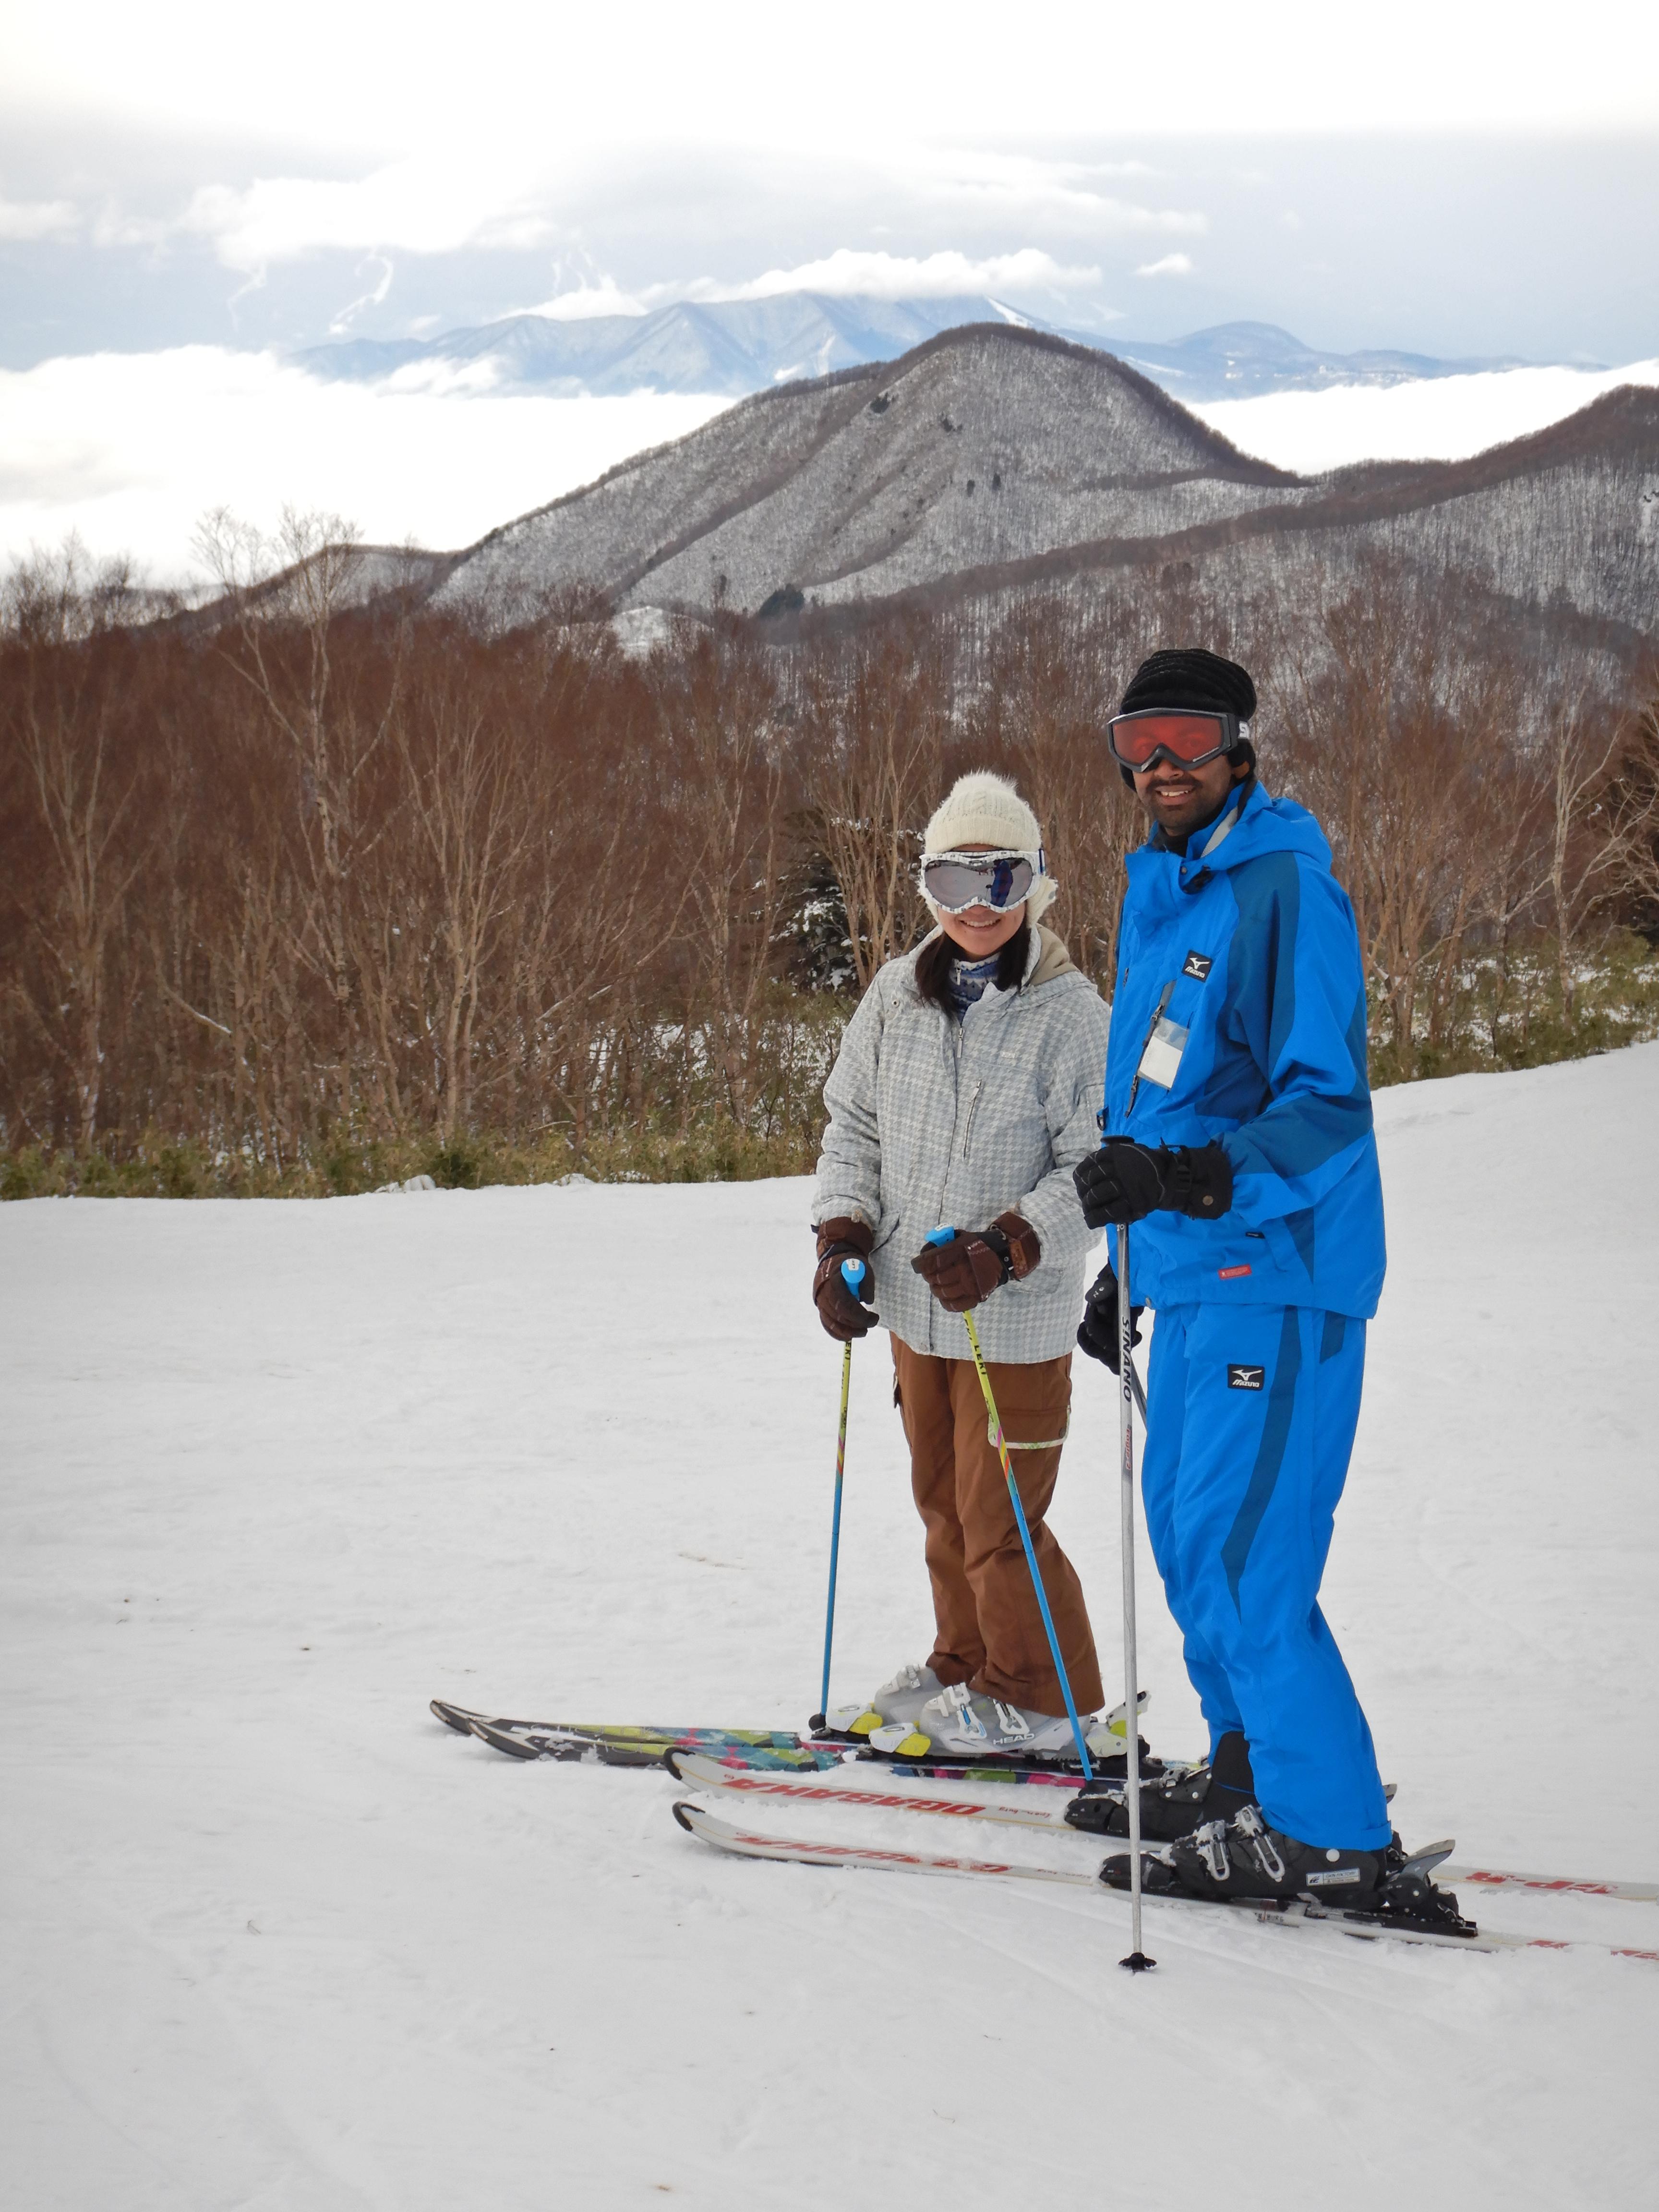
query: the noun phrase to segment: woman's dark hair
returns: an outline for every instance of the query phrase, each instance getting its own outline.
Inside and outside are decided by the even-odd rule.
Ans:
[[[921,998],[950,1014],[956,1011],[948,989],[952,960],[967,956],[941,929],[936,937],[925,945],[917,959],[915,972],[915,987]],[[1030,922],[1023,921],[1018,932],[1000,949],[994,981],[998,989],[1007,991],[1018,988],[1023,981],[1029,953],[1030,935]]]

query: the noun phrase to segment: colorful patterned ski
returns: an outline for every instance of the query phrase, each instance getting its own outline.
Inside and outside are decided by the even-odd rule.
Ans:
[[[733,1826],[696,1804],[680,1802],[672,1809],[679,1826],[716,1849],[735,1855],[806,1864],[926,1875],[955,1875],[975,1879],[1031,1881],[1102,1891],[1098,1875],[924,1852],[908,1852],[752,1832]],[[1467,1951],[1586,1950],[1659,1963],[1659,1950],[1520,1936],[1486,1929],[1465,1936],[1370,1919],[1364,1916],[1319,1910],[1303,1902],[1237,1901],[1220,1902],[1160,1896],[1146,1899],[1148,1910],[1160,1913],[1165,1907],[1249,1919],[1344,1940],[1395,1942]]]
[[[496,1750],[526,1761],[545,1758],[562,1762],[586,1761],[614,1766],[660,1768],[670,1753],[687,1748],[678,1732],[651,1729],[549,1728],[522,1724],[514,1729],[486,1719],[473,1718],[469,1733]],[[686,1731],[685,1735],[711,1740],[721,1759],[742,1762],[743,1767],[793,1773],[820,1771],[840,1765],[843,1754],[837,1747],[812,1745],[782,1732]]]
[[[669,1725],[577,1723],[513,1718],[477,1711],[434,1698],[429,1709],[448,1727],[463,1735],[471,1733],[475,1723],[484,1723],[507,1735],[544,1735],[554,1738],[574,1738],[622,1743],[652,1742],[714,1750],[726,1744],[744,1747],[762,1745],[777,1748],[799,1748],[803,1741],[797,1732]]]
[[[853,1757],[922,1778],[965,1778],[988,1784],[1042,1783],[1073,1790],[1079,1781],[1075,1762],[1058,1759],[1025,1764],[1000,1760],[991,1765],[943,1759],[916,1760],[878,1753],[855,1740],[804,1735],[793,1732],[629,1724],[588,1724],[532,1721],[488,1715],[434,1698],[430,1708],[441,1722],[459,1733],[474,1735],[511,1757],[572,1761],[591,1757],[603,1764],[643,1766],[659,1764],[668,1749],[695,1751],[749,1767],[803,1771],[826,1771]]]

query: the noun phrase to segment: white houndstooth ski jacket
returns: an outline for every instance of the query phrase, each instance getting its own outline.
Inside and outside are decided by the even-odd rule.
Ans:
[[[890,961],[880,969],[852,1018],[823,1094],[830,1115],[818,1164],[812,1222],[851,1216],[872,1228],[875,1303],[883,1323],[915,1351],[960,1359],[972,1357],[962,1317],[945,1311],[909,1265],[930,1231],[943,1225],[976,1231],[1012,1208],[1033,1223],[1042,1243],[1042,1262],[1023,1282],[1005,1284],[974,1310],[982,1350],[988,1361],[1031,1364],[1072,1351],[1082,1306],[1086,1257],[1096,1237],[1085,1223],[1071,1179],[1073,1164],[1097,1147],[1109,1013],[1092,982],[1076,969],[1059,937],[1038,925],[1021,987],[1006,994],[992,987],[959,1023],[920,996],[913,982],[916,951]]]

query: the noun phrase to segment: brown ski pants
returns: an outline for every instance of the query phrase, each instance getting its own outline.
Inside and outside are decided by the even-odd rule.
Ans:
[[[962,1683],[1027,1711],[1058,1717],[1066,1710],[974,1364],[918,1352],[892,1336],[897,1397],[911,1456],[913,1492],[926,1531],[926,1555],[936,1613],[937,1638],[928,1662],[943,1684]],[[1100,1710],[1103,1694],[1092,1634],[1078,1576],[1044,1522],[1056,1480],[1069,1410],[1071,1355],[1032,1364],[986,1363],[1006,1439],[1013,1444],[1048,1444],[1048,1449],[1012,1449],[1012,1462],[1074,1698],[1080,1714]]]

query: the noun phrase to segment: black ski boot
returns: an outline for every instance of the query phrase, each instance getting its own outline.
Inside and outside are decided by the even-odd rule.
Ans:
[[[1174,1771],[1143,1783],[1140,1796],[1141,1836],[1149,1842],[1164,1842],[1187,1836],[1204,1823],[1226,1820],[1256,1800],[1247,1741],[1242,1734],[1233,1731],[1221,1736],[1211,1763],[1184,1771]],[[1126,1836],[1129,1832],[1123,1782],[1108,1780],[1099,1786],[1086,1784],[1066,1807],[1064,1817],[1068,1824],[1087,1832]]]
[[[1178,1894],[1213,1901],[1244,1899],[1289,1900],[1305,1895],[1323,1908],[1373,1911],[1384,1876],[1384,1853],[1310,1847],[1270,1828],[1256,1806],[1243,1806],[1230,1820],[1211,1820],[1143,1859],[1142,1887],[1147,1894]],[[1129,1887],[1129,1861],[1127,1855],[1106,1861],[1101,1878],[1114,1888]]]
[[[1455,1894],[1435,1887],[1430,1875],[1455,1847],[1446,1842],[1407,1858],[1396,1835],[1384,1852],[1311,1846],[1270,1828],[1256,1806],[1243,1808],[1230,1822],[1212,1821],[1142,1857],[1142,1889],[1147,1895],[1182,1896],[1206,1901],[1252,1900],[1289,1902],[1296,1899],[1333,1917],[1460,1936],[1476,1934],[1475,1925],[1461,1916]],[[1110,1887],[1128,1889],[1131,1863],[1126,1855],[1108,1859],[1100,1877]]]

